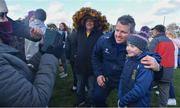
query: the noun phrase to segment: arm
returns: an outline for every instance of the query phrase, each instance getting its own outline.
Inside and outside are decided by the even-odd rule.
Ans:
[[[98,77],[99,75],[103,75],[102,70],[102,61],[103,57],[102,59],[103,54],[102,49],[102,44],[103,44],[101,39],[103,38],[99,38],[99,39],[95,45],[93,50],[92,57],[92,65],[95,76]]]
[[[120,106],[125,106],[132,103],[136,101],[147,93],[147,91],[149,91],[151,84],[153,80],[153,72],[148,69],[143,69],[145,68],[139,70],[139,74],[137,76],[135,80],[136,80],[133,88],[126,94],[122,97],[120,97]]]
[[[13,31],[13,35],[26,38],[27,39],[34,41],[39,41],[41,39],[42,35],[42,31],[39,29],[30,29],[30,27],[26,25],[21,22],[15,21],[9,18],[8,19],[12,24]]]
[[[160,71],[160,65],[161,59],[160,55],[156,53],[150,52],[149,54],[141,59],[141,63],[145,65],[144,67],[147,68],[152,69],[154,71]]]
[[[104,87],[105,86],[105,82],[106,80],[103,74],[102,65],[103,59],[102,61],[103,57],[103,48],[102,50],[103,41],[101,37],[97,42],[95,46],[94,47],[92,55],[92,64],[94,73],[97,78],[97,82],[100,87]]]
[[[22,74],[20,74],[19,70],[17,70],[10,64],[4,59],[0,58],[0,73],[1,77],[0,84],[1,85],[0,90],[0,97],[4,96],[3,100],[3,104],[5,105],[14,106],[47,106],[47,105],[52,94],[55,81],[55,77],[57,69],[58,61],[54,56],[49,54],[46,54],[42,56],[39,68],[39,70],[36,74],[34,81],[35,82],[31,82],[26,79]]]

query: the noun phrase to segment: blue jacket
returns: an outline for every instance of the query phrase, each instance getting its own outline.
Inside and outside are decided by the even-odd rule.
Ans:
[[[161,58],[157,56],[159,55],[152,55],[152,53],[146,53],[148,52],[144,53],[143,53],[136,57],[129,58],[126,60],[119,84],[119,91],[118,96],[120,101],[119,104],[122,108],[123,106],[136,107],[146,107],[150,106],[150,98],[151,84],[153,80],[153,74],[152,70],[144,68],[144,65],[140,63],[140,60],[147,55],[154,56],[156,56],[155,59]]]
[[[120,77],[124,64],[124,63],[126,59],[126,53],[127,55],[126,48],[126,43],[118,44],[116,42],[114,36],[114,32],[112,33],[108,33],[100,37],[95,46],[94,47],[92,56],[92,60],[93,70],[96,76],[103,75],[110,80],[117,83],[119,82]]]

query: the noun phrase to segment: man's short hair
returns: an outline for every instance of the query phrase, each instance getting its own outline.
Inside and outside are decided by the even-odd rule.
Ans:
[[[130,27],[130,33],[134,33],[135,31],[135,25],[136,25],[133,17],[129,15],[124,15],[120,17],[119,17],[117,21],[117,24],[119,22],[124,25],[129,25]]]

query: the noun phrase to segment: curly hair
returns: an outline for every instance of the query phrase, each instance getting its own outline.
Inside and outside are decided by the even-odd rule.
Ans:
[[[62,24],[64,27],[64,31],[68,31],[68,26],[63,22],[59,23]]]
[[[76,29],[82,26],[84,26],[85,23],[84,23],[87,19],[87,17],[93,17],[94,21],[98,22],[94,24],[97,24],[99,30],[105,31],[108,30],[109,26],[109,22],[108,24],[106,17],[105,16],[101,14],[102,13],[98,11],[89,7],[82,7],[81,9],[74,14],[72,18],[73,20],[73,25]]]

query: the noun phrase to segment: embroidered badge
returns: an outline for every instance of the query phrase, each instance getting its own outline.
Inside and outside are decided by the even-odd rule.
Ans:
[[[106,48],[104,52],[108,54],[110,53],[108,48]]]
[[[135,68],[132,73],[131,79],[134,80],[135,80],[137,72],[137,70]]]

